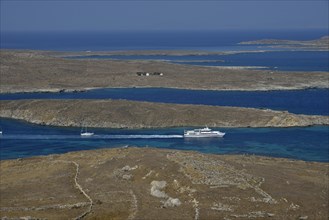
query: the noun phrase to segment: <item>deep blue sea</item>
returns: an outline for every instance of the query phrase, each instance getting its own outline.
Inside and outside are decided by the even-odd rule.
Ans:
[[[255,108],[264,108],[268,109],[288,111],[292,113],[316,115],[329,115],[329,89],[315,89],[303,90],[281,91],[267,91],[263,92],[259,91],[244,92],[240,91],[217,91],[195,90],[156,88],[117,88],[115,89],[96,89],[83,92],[46,93],[26,93],[0,94],[0,100],[40,99],[123,99],[139,101],[143,101],[167,103],[190,104],[196,104],[220,106],[250,107]]]
[[[0,124],[4,133],[0,138],[1,147],[0,150],[0,156],[1,160],[69,152],[74,151],[104,148],[122,147],[127,145],[143,147],[147,146],[160,148],[198,151],[203,153],[220,154],[250,154],[298,159],[302,160],[328,162],[328,149],[329,143],[328,139],[329,131],[329,127],[325,126],[290,128],[218,128],[220,130],[227,133],[223,138],[186,139],[181,136],[185,128],[157,129],[97,129],[89,128],[89,130],[95,132],[95,136],[88,138],[84,138],[80,137],[80,128],[75,128],[44,126],[32,124],[16,120],[0,118]]]
[[[234,31],[230,30],[212,31],[137,31],[133,32],[129,31],[95,32],[0,32],[1,36],[0,47],[8,49],[25,49],[44,50],[67,51],[102,51],[125,50],[192,50],[215,51],[246,51],[242,53],[227,55],[195,56],[104,56],[83,57],[85,58],[110,59],[144,59],[167,60],[178,63],[194,65],[213,66],[245,66],[257,68],[264,68],[272,70],[299,71],[329,71],[329,55],[328,51],[296,51],[288,49],[272,48],[265,45],[239,45],[238,42],[265,39],[311,40],[319,38],[328,34],[328,30],[321,30],[313,29],[311,30],[275,31],[273,30],[254,30]],[[244,53],[247,51],[266,51],[268,52],[250,53]]]
[[[295,71],[329,71],[329,51],[268,51],[266,52],[252,52],[246,53],[246,52],[227,55],[199,55],[177,56],[149,55],[102,55],[80,56],[70,57],[70,59],[103,59],[126,60],[155,60],[168,61],[174,63],[206,66],[245,67],[252,69],[267,69],[272,70]]]
[[[250,50],[261,49],[264,47],[258,46],[238,45],[238,42],[265,39],[311,40],[319,38],[328,34],[328,30],[324,29],[310,29],[308,30],[285,30],[281,31],[275,30],[242,30],[244,31],[232,30],[204,31],[139,31],[85,32],[0,32],[1,36],[1,48],[14,49],[30,49],[45,50],[68,51],[97,51],[120,50],[201,50],[213,51]]]

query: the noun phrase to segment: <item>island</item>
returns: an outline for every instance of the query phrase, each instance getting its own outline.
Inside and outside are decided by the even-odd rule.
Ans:
[[[0,93],[31,92],[49,91],[48,92],[70,91],[75,90],[80,91],[95,88],[136,88],[155,87],[189,89],[208,90],[229,90],[252,91],[283,90],[303,89],[312,88],[329,88],[328,84],[329,72],[287,72],[262,69],[257,70],[238,68],[230,68],[199,66],[169,63],[164,61],[134,60],[120,60],[70,59],[53,56],[51,52],[39,51],[27,51],[1,50],[0,56],[1,60],[1,84]],[[136,74],[138,72],[158,72],[164,74],[145,77],[141,77]]]
[[[329,125],[329,116],[318,116],[294,114],[284,111],[275,111],[267,109],[260,109],[233,107],[210,106],[204,105],[170,104],[121,100],[13,100],[11,101],[0,101],[0,117],[19,119],[38,124],[61,126],[69,126],[82,127],[80,126],[111,128],[161,128],[168,127],[203,126],[207,125],[213,127],[286,127],[299,126],[322,125]]]
[[[267,45],[274,48],[281,48],[294,49],[309,50],[313,50],[328,51],[329,49],[329,36],[324,36],[320,38],[320,39],[299,41],[295,40],[291,40],[271,39],[265,39],[253,41],[250,41],[240,42],[241,45]]]

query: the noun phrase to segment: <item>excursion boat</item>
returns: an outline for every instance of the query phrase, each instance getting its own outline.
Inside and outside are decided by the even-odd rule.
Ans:
[[[81,131],[80,135],[85,137],[89,136],[93,136],[95,134],[93,132],[89,132],[88,133],[87,128],[83,129],[81,129]]]
[[[211,137],[222,137],[226,134],[225,133],[218,131],[212,131],[210,128],[206,127],[205,128],[199,129],[190,130],[184,131],[184,137],[189,138],[189,137],[193,138],[197,138],[202,137],[202,138]]]

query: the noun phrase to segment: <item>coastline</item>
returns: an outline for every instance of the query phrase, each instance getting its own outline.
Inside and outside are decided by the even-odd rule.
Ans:
[[[153,89],[176,89],[180,90],[203,91],[221,91],[226,92],[224,91],[249,92],[258,92],[285,91],[299,91],[303,90],[324,89],[329,89],[329,86],[321,86],[317,87],[317,86],[312,87],[312,86],[289,87],[281,87],[279,86],[271,88],[267,88],[263,87],[264,88],[250,89],[247,88],[243,89],[237,89],[231,88],[220,89],[194,88],[169,87],[164,87],[142,86],[134,86],[132,87],[85,87],[73,89],[56,89],[58,88],[50,89],[32,89],[16,90],[12,90],[3,92],[2,93],[0,88],[0,94],[4,94],[33,93],[81,93],[93,90],[104,89],[145,89],[143,88],[148,89],[146,88]]]

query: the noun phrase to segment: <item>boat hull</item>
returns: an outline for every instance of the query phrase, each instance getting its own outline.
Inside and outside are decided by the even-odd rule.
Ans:
[[[184,134],[184,138],[220,138],[224,137],[225,133],[222,133],[218,134]]]
[[[81,133],[81,136],[85,137],[92,136],[95,134],[93,133],[88,132],[86,133]]]

